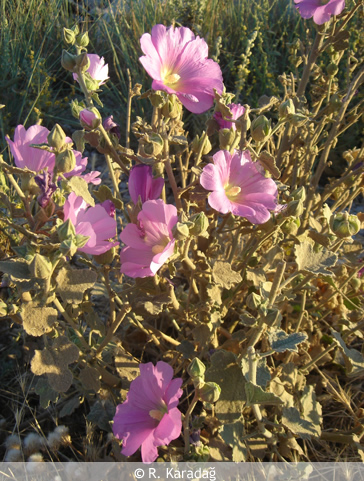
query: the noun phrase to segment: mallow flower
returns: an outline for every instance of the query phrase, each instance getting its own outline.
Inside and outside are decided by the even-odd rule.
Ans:
[[[209,164],[204,167],[200,179],[200,183],[204,188],[213,192],[209,194],[208,201],[209,205],[214,209],[224,214],[230,212],[235,215],[244,217],[254,224],[261,224],[267,222],[270,217],[270,211],[275,211],[277,207],[276,201],[277,197],[277,186],[273,180],[265,177],[258,169],[256,163],[252,162],[249,151],[236,151],[232,156],[229,151],[218,151],[213,157],[213,164]]]
[[[111,201],[106,201],[103,203],[92,207],[87,204],[82,197],[78,196],[72,191],[68,197],[64,205],[64,221],[70,219],[74,227],[77,234],[90,237],[87,243],[79,250],[88,254],[97,255],[105,253],[113,247],[117,246],[119,242],[111,242],[107,241],[116,235],[117,224],[114,218],[115,208]]]
[[[345,6],[345,0],[294,0],[297,8],[302,18],[307,19],[313,17],[313,21],[317,24],[320,25],[329,21],[332,15],[338,15],[344,10]]]
[[[189,111],[199,114],[205,112],[214,104],[214,87],[221,95],[223,88],[223,80],[221,70],[218,63],[208,58],[208,46],[204,39],[194,35],[190,29],[185,27],[175,28],[171,26],[167,28],[163,25],[159,24],[153,27],[151,34],[147,33],[143,34],[140,40],[142,50],[145,55],[139,59],[146,71],[153,78],[152,89],[157,90],[163,90],[170,94],[175,94],[181,102]]]
[[[139,364],[140,375],[132,382],[125,402],[117,407],[113,422],[113,432],[115,436],[123,441],[122,454],[129,456],[135,453],[140,446],[143,463],[152,463],[158,456],[157,446],[167,445],[173,440],[179,437],[182,428],[181,413],[177,407],[182,393],[182,378],[173,379],[173,370],[171,366],[160,360],[155,367],[151,362],[146,364]]]
[[[126,247],[121,252],[121,272],[133,278],[153,276],[167,260],[171,257],[174,252],[175,239],[173,237],[172,230],[178,219],[176,206],[166,204],[160,199],[157,200],[149,200],[143,203],[142,208],[137,217],[138,225],[130,223],[126,225],[120,236],[121,241],[125,243]]]
[[[221,112],[216,112],[214,115],[215,120],[218,122],[220,130],[221,129],[226,128],[228,129],[233,128],[233,130],[237,130],[236,129],[235,123],[228,120],[225,120],[222,115]],[[231,120],[236,120],[244,114],[245,110],[245,108],[240,104],[238,104],[232,103],[227,105],[227,106],[230,110],[232,114]]]
[[[103,85],[109,78],[108,73],[109,67],[108,69],[108,64],[105,63],[104,57],[100,57],[96,54],[86,54],[90,62],[87,72],[93,80],[99,82],[99,86]],[[73,73],[74,80],[78,81],[78,75],[75,73]]]
[[[130,196],[134,204],[137,204],[140,195],[142,204],[148,200],[154,200],[159,198],[163,189],[164,183],[163,177],[153,178],[152,172],[152,168],[150,165],[138,164],[131,169],[129,177],[128,186]]]
[[[35,172],[39,172],[47,168],[49,173],[52,174],[55,164],[55,155],[54,153],[32,147],[31,144],[38,144],[47,143],[47,138],[50,132],[47,128],[39,125],[33,125],[27,129],[22,125],[18,125],[15,129],[13,142],[8,136],[5,137],[14,159],[15,165],[20,168],[26,168]],[[81,152],[73,150],[76,160],[76,166],[71,172],[65,173],[65,177],[80,176],[87,166],[87,157],[83,158]],[[97,178],[94,182],[95,177],[100,174],[96,171],[87,174],[83,177],[88,183],[99,183]],[[71,143],[73,139],[66,137],[65,141]],[[87,175],[89,179],[87,181]]]

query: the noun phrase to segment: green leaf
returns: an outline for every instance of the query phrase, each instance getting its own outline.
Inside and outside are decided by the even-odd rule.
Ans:
[[[111,200],[114,204],[116,209],[120,210],[124,210],[124,206],[123,202],[115,197],[110,189],[110,188],[105,185],[101,185],[99,189],[98,190],[93,192],[94,196],[102,203],[106,200]]]
[[[114,417],[116,408],[110,401],[106,400],[101,400],[103,401],[98,401],[93,405],[89,414],[87,417],[87,420],[94,423],[101,429],[108,432],[111,432],[111,424],[110,424]]]
[[[67,401],[63,406],[59,414],[60,418],[71,415],[80,405],[81,398],[78,396],[76,396]]]
[[[298,265],[298,268],[300,271],[304,271],[315,274],[319,274],[332,276],[333,272],[327,269],[330,267],[333,267],[336,263],[338,259],[338,255],[324,248],[318,252],[315,252],[313,246],[308,242],[303,242],[295,247],[296,261]]]
[[[213,268],[212,275],[215,282],[220,285],[226,289],[230,289],[236,284],[242,281],[241,275],[237,272],[232,270],[231,264],[229,262],[221,261],[216,261]]]
[[[79,378],[83,386],[86,390],[90,390],[96,392],[96,393],[100,391],[101,385],[100,380],[101,376],[99,372],[96,368],[89,366],[87,366],[81,370]]]
[[[251,382],[247,382],[245,385],[245,390],[248,407],[253,404],[272,405],[276,405],[283,404],[283,401],[273,393],[263,391],[261,387],[256,385]]]
[[[237,362],[236,357],[233,353],[223,350],[219,350],[212,355],[211,360],[211,365],[207,370],[205,376],[205,380],[217,383],[221,389],[221,395],[215,406],[215,413],[220,422],[224,423],[233,423],[239,420],[243,408],[245,404],[246,398],[245,389],[246,381],[241,369]]]
[[[100,107],[103,107],[103,104],[98,95],[95,91],[94,93],[93,91],[92,98]]]
[[[223,439],[232,449],[232,462],[246,462],[249,458],[247,447],[242,439],[245,435],[244,426],[242,422],[237,422],[233,424],[226,424],[221,428],[220,434]]]
[[[281,330],[275,330],[277,331],[269,332],[268,336],[271,347],[274,351],[279,353],[287,351],[294,352],[298,352],[297,345],[301,343],[307,339],[307,334],[303,332],[299,333],[288,334]]]
[[[47,409],[50,403],[51,402],[55,403],[58,399],[59,395],[56,391],[51,388],[49,383],[47,379],[45,378],[39,378],[35,387],[35,391],[40,397],[40,404],[43,409]]]
[[[62,268],[59,272],[56,279],[56,292],[60,294],[64,302],[74,304],[78,304],[82,302],[84,294],[87,290],[93,287],[97,279],[97,273],[90,269],[74,269],[69,266]]]
[[[79,131],[75,131],[72,135],[72,138],[75,143],[77,151],[81,152],[82,154],[85,149],[85,145],[84,132],[83,130],[77,130]]]
[[[85,201],[85,202],[91,206],[95,206],[95,202],[88,189],[88,185],[86,181],[78,176],[74,176],[70,179],[66,181],[69,187],[77,196],[81,196]]]
[[[357,350],[348,348],[339,333],[331,329],[333,337],[339,342],[339,346],[342,350],[345,363],[346,367],[346,374],[350,377],[356,376],[362,374],[364,370],[364,359],[362,354]]]
[[[184,340],[175,348],[178,352],[182,353],[184,359],[192,359],[192,358],[195,354],[195,348],[194,344],[189,341],[185,340]]]
[[[293,407],[288,408],[284,408],[282,418],[282,424],[287,428],[294,434],[299,437],[303,439],[310,439],[311,436],[317,436],[317,431],[315,426],[313,423],[301,418],[299,411]]]
[[[258,386],[265,388],[268,383],[271,379],[270,371],[267,366],[267,357],[258,359],[257,367],[256,382]],[[249,374],[249,361],[246,357],[241,360],[242,371],[245,376],[246,380],[249,381],[248,372]]]

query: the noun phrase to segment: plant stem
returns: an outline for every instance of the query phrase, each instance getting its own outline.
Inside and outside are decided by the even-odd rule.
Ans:
[[[195,393],[190,405],[189,406],[184,418],[183,422],[184,440],[184,453],[186,456],[189,452],[190,446],[189,436],[190,430],[189,425],[190,417],[199,399],[197,394],[195,390]]]
[[[118,313],[118,315],[115,320],[110,327],[104,339],[97,349],[94,354],[94,356],[96,356],[102,351],[104,347],[108,345],[116,331],[127,314],[131,311],[131,307],[127,304],[128,305],[124,305],[123,309]]]

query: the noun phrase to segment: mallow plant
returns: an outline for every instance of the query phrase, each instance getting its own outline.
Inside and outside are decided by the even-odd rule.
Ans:
[[[122,133],[114,118],[103,113],[102,91],[112,73],[100,52],[89,51],[88,35],[77,27],[63,30],[66,47],[60,62],[78,90],[69,110],[81,123],[70,139],[58,123],[50,131],[39,125],[15,127],[14,135],[8,135],[9,160],[1,160],[1,231],[7,238],[0,263],[2,278],[1,316],[11,321],[8,328],[23,332],[24,343],[33,338],[33,350],[29,369],[36,378],[35,390],[42,410],[52,404],[60,418],[79,413],[99,428],[106,458],[137,460],[142,462],[221,459],[236,461],[290,461],[327,460],[329,446],[335,460],[343,456],[359,459],[363,432],[361,379],[364,371],[362,350],[363,300],[361,229],[364,215],[358,203],[363,191],[364,147],[354,133],[363,129],[363,45],[352,44],[350,34],[351,18],[362,13],[363,2],[358,0],[351,10],[343,0],[317,1],[295,0],[297,14],[306,19],[308,31],[316,33],[290,45],[293,67],[277,79],[281,86],[280,97],[267,97],[264,91],[258,106],[234,103],[234,95],[225,90],[220,65],[210,58],[206,41],[187,27],[156,25],[140,37],[140,61],[151,78],[150,89],[142,93],[140,84],[130,84],[126,133]],[[186,114],[206,116],[206,128],[191,139],[183,121]],[[133,117],[133,104],[146,97],[154,107],[151,118]],[[99,152],[103,165],[91,170],[84,145]],[[344,413],[338,422],[331,420],[332,403]],[[352,145],[343,147],[341,135],[352,131]],[[340,165],[335,174],[330,168],[334,162]],[[320,459],[320,446],[326,446]]]

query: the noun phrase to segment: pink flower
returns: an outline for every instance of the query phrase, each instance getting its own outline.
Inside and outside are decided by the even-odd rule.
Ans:
[[[82,176],[79,177],[83,178],[87,183],[90,183],[94,185],[99,185],[101,182],[101,178],[97,178],[101,175],[101,172],[97,171],[91,171],[91,172],[86,174]]]
[[[98,255],[106,252],[113,247],[118,245],[118,242],[109,242],[107,239],[113,238],[116,234],[116,221],[113,216],[115,211],[111,207],[109,203],[90,207],[83,199],[72,192],[69,195],[64,205],[64,221],[70,219],[75,228],[76,234],[90,237],[85,246],[78,249],[88,254]]]
[[[6,139],[14,158],[15,165],[20,168],[26,168],[36,172],[48,168],[48,172],[53,172],[55,161],[55,154],[29,146],[35,144],[47,143],[47,137],[50,132],[47,128],[37,125],[33,125],[26,130],[23,125],[18,125],[15,130],[13,142],[7,135]],[[87,158],[82,158],[82,154],[77,151],[73,151],[76,158],[76,166],[74,170],[65,174],[66,178],[75,175],[80,175],[86,168],[87,162]],[[66,142],[70,143],[72,140],[66,136]]]
[[[212,60],[207,58],[208,54],[208,46],[204,39],[195,36],[189,28],[182,27],[176,28],[171,27],[167,28],[163,25],[155,25],[152,29],[152,34],[147,33],[143,34],[140,40],[142,50],[145,55],[139,59],[147,72],[154,79],[151,87],[155,90],[163,90],[170,94],[175,94],[186,108],[193,113],[203,113],[213,105],[214,99],[214,87],[221,95],[223,88],[223,82],[221,70],[218,64]]]
[[[181,378],[172,379],[173,375],[172,366],[160,360],[155,367],[151,362],[146,364],[139,364],[140,375],[132,382],[125,402],[117,407],[113,425],[113,431],[115,436],[123,441],[122,454],[129,456],[135,453],[141,445],[141,455],[143,463],[152,463],[158,456],[157,446],[167,445],[173,440],[179,437],[182,425],[181,420],[181,413],[177,408],[182,392],[181,386],[182,382]]]
[[[265,178],[263,174],[257,169],[257,164],[251,161],[250,155],[249,151],[240,152],[236,150],[233,156],[227,151],[218,151],[213,157],[214,164],[209,164],[205,166],[201,175],[200,182],[205,189],[213,191],[208,198],[209,205],[214,209],[224,214],[230,212],[235,215],[247,218],[252,224],[261,224],[267,222],[270,217],[270,211],[276,210],[277,188],[275,182],[271,179]]]
[[[305,19],[313,18],[314,22],[319,25],[329,21],[332,15],[338,15],[344,10],[345,6],[345,0],[329,0],[326,4],[320,0],[294,0],[296,7],[299,11],[300,15]]]
[[[130,196],[134,204],[137,204],[140,195],[141,201],[143,203],[149,200],[154,200],[159,198],[161,194],[164,184],[164,179],[161,177],[154,179],[152,175],[152,167],[147,165],[140,164],[133,167],[130,172],[128,185]]]
[[[91,78],[99,82],[99,86],[103,85],[109,79],[108,72],[108,64],[105,64],[104,56],[100,58],[97,54],[87,54],[89,61],[90,61],[90,65],[87,71]],[[78,81],[78,74],[73,73],[74,80]]]
[[[177,210],[175,206],[166,204],[161,199],[147,201],[142,205],[142,209],[137,216],[139,226],[131,223],[126,225],[119,238],[127,245],[121,252],[121,272],[133,278],[153,276],[167,260],[171,257],[174,252],[175,241],[172,233],[172,229],[177,222]]]
[[[231,122],[227,120],[224,120],[222,115],[221,112],[216,112],[214,115],[215,120],[218,122],[220,129],[226,128],[228,129],[233,128],[233,130],[237,130],[234,122]],[[243,105],[231,103],[233,104],[228,104],[227,107],[231,110],[232,114],[232,115],[231,119],[236,120],[244,114],[245,110],[246,109],[242,106]]]

